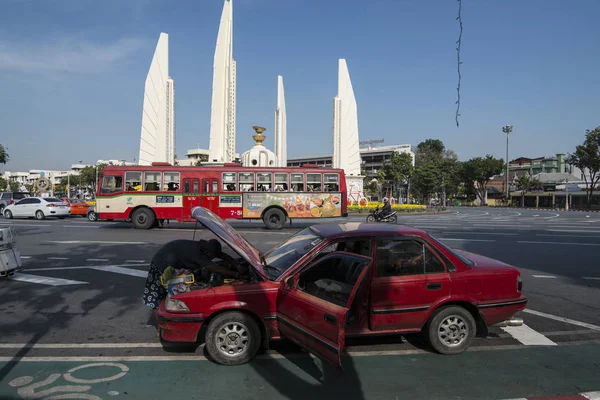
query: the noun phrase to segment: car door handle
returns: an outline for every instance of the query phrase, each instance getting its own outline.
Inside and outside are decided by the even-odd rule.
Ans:
[[[436,283],[428,283],[427,285],[427,289],[430,290],[438,290],[442,288],[442,284],[438,282],[434,282]]]
[[[337,324],[337,318],[334,316],[326,313],[325,315],[324,313],[324,320],[328,323],[333,325]]]

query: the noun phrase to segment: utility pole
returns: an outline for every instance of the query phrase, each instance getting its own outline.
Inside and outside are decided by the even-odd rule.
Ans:
[[[506,133],[506,187],[506,197],[507,205],[509,205],[510,190],[509,187],[509,136],[512,131],[513,127],[510,125],[506,125],[506,126],[502,128],[502,132]]]

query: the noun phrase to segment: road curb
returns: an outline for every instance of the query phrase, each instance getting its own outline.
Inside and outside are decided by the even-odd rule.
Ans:
[[[588,392],[580,393],[572,395],[552,396],[532,397],[523,398],[505,399],[503,400],[600,400],[600,391],[596,391],[594,392]]]

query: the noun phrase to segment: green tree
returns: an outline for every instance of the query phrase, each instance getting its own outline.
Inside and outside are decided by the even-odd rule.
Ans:
[[[7,180],[2,177],[0,177],[0,192],[6,190],[8,184]]]
[[[12,181],[10,182],[9,183],[9,187],[11,192],[19,192],[20,190],[20,184],[17,182]]]
[[[395,194],[402,185],[407,187],[410,183],[410,180],[414,172],[413,162],[411,154],[407,153],[403,153],[393,152],[391,156],[384,164],[382,170],[386,177],[391,177]]]
[[[439,178],[439,171],[437,167],[434,163],[427,163],[415,169],[411,187],[423,204],[427,203],[434,193],[435,194],[439,186],[440,179]]]
[[[586,130],[585,138],[583,144],[577,146],[575,152],[568,157],[568,163],[576,166],[583,172],[584,180],[588,189],[587,194],[587,208],[590,208],[594,190],[595,190],[600,180],[600,126],[592,130]]]
[[[0,164],[6,164],[10,159],[9,155],[7,151],[8,149],[1,144],[0,145]]]
[[[486,201],[487,187],[492,176],[499,174],[503,171],[504,163],[503,159],[498,159],[488,154],[485,158],[481,157],[475,157],[463,163],[461,173],[463,182],[468,191],[474,192],[479,200],[480,205],[484,205]]]
[[[542,183],[536,178],[528,174],[524,174],[526,175],[521,175],[517,177],[515,182],[517,188],[521,193],[521,207],[524,207],[525,201],[525,194],[530,191],[537,188],[541,187]]]

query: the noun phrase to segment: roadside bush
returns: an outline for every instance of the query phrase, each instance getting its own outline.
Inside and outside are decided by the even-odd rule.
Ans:
[[[425,211],[426,209],[425,205],[415,204],[392,204],[392,209],[399,212],[414,212]],[[368,206],[348,205],[348,211],[371,211],[378,207],[382,208],[383,204],[382,203],[374,202],[370,202]]]

